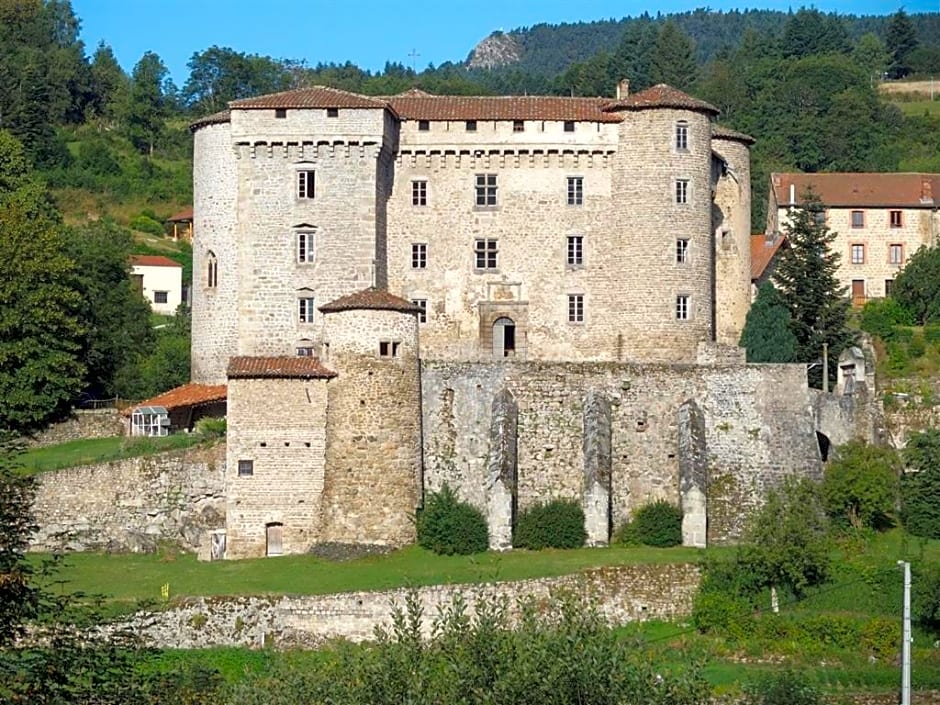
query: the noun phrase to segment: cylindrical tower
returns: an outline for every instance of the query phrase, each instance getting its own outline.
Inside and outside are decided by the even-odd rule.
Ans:
[[[714,217],[716,276],[716,338],[719,344],[738,345],[751,299],[751,275],[750,238],[751,226],[750,146],[755,141],[750,136],[719,126],[714,126],[712,147],[716,155],[716,172]]]
[[[339,374],[328,387],[326,463],[322,503],[321,541],[352,544],[404,545],[415,541],[414,515],[421,497],[421,405],[417,315],[421,310],[410,302],[377,289],[369,289],[340,298],[320,308],[324,316],[325,362]]]
[[[610,310],[616,311],[623,342],[623,360],[653,362],[695,362],[698,343],[714,339],[714,270],[712,236],[711,151],[711,119],[718,111],[712,106],[662,84],[612,103],[607,109],[623,113],[612,177],[612,225],[620,240],[608,258]]]
[[[236,272],[238,254],[235,234],[237,219],[237,168],[230,137],[229,113],[225,111],[200,120],[191,126],[194,133],[193,194],[193,255],[191,377],[194,383],[225,384],[228,359],[237,353],[238,294]]]

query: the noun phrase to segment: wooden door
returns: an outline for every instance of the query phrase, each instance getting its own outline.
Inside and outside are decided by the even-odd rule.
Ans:
[[[853,305],[857,307],[863,306],[866,300],[865,289],[865,280],[852,280],[852,297]]]
[[[283,536],[283,525],[279,523],[266,524],[266,556],[277,556],[282,555],[283,550],[282,546]]]

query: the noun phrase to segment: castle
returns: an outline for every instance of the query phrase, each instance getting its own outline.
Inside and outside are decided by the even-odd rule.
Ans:
[[[699,546],[736,537],[747,510],[786,474],[819,475],[820,459],[804,365],[746,365],[737,344],[750,302],[750,137],[716,125],[717,108],[663,84],[632,95],[625,80],[614,98],[432,96],[417,89],[380,99],[317,86],[243,100],[194,124],[194,253],[192,371],[194,383],[228,386],[225,556],[231,558],[301,552],[321,543],[402,545],[414,540],[413,516],[427,492],[447,483],[488,517],[491,547],[508,548],[517,511],[552,497],[578,499],[584,508],[590,545],[603,545],[638,506],[662,497],[682,507],[684,543]]]

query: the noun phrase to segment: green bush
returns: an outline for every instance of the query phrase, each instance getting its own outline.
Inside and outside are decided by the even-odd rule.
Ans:
[[[227,424],[227,419],[224,417],[207,417],[199,418],[195,425],[195,431],[207,438],[220,438],[226,436]]]
[[[927,325],[923,330],[926,343],[930,345],[935,345],[940,344],[940,325]]]
[[[488,531],[485,519],[480,511],[468,503],[460,500],[445,482],[439,492],[429,494],[424,507],[417,512],[417,539],[419,545],[440,555],[464,555],[486,551],[488,547]]]
[[[909,533],[926,538],[940,539],[940,431],[932,429],[913,434],[909,439],[903,455],[907,467],[916,472],[907,472],[902,478],[901,485],[902,493],[902,522]]]
[[[537,504],[527,509],[520,514],[515,528],[513,542],[514,547],[538,550],[545,548],[578,548],[583,546],[587,537],[584,525],[585,521],[583,510],[577,501],[556,499],[544,504]]]
[[[860,328],[865,331],[886,341],[893,340],[898,336],[898,326],[909,326],[914,324],[913,316],[908,310],[894,299],[889,297],[882,299],[875,299],[866,303],[861,312]]]
[[[755,681],[747,684],[744,688],[745,696],[742,702],[746,705],[817,705],[823,701],[820,693],[812,684],[808,683],[793,671],[787,671],[771,673],[764,675]]]
[[[615,543],[626,545],[639,544],[656,547],[668,547],[680,545],[682,541],[682,510],[663,500],[658,500],[637,510],[631,522],[623,526],[615,537]]]
[[[164,227],[161,223],[145,214],[141,214],[134,217],[130,222],[130,227],[135,230],[159,236],[165,235]]]

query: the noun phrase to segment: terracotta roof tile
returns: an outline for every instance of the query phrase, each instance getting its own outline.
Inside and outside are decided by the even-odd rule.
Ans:
[[[716,115],[720,112],[717,108],[706,102],[695,98],[665,84],[659,84],[617,101],[608,101],[603,109],[608,111],[639,110],[662,108],[671,108],[710,113]]]
[[[940,174],[922,173],[823,173],[811,174],[789,173],[772,173],[771,180],[778,206],[790,205],[791,184],[798,204],[810,186],[827,207],[882,207],[931,208],[940,202]]]
[[[742,142],[749,145],[753,144],[757,141],[752,136],[742,133],[721,125],[716,124],[712,126],[712,139],[722,139]]]
[[[182,265],[168,257],[156,255],[131,255],[131,264],[134,266],[149,266],[172,267],[182,268]]]
[[[323,108],[387,109],[389,106],[386,100],[366,96],[323,86],[312,86],[312,87],[297,89],[229,102],[230,109],[266,109],[283,108],[288,109]]]
[[[314,379],[328,379],[338,376],[335,372],[326,368],[316,357],[287,356],[275,357],[239,356],[230,359],[227,370],[227,375],[230,379],[235,378],[291,378]]]
[[[206,116],[195,121],[189,125],[189,130],[194,131],[205,126],[213,124],[222,124],[230,122],[230,111],[226,109],[222,111]]]
[[[350,310],[381,310],[398,311],[406,313],[418,313],[422,310],[412,302],[392,294],[386,291],[370,287],[370,288],[341,297],[320,307],[319,310],[324,313],[331,313]]]
[[[131,415],[133,409],[143,406],[160,406],[170,410],[178,408],[223,401],[227,399],[227,385],[208,385],[192,383],[188,383],[141,402],[122,411],[123,415],[127,416]]]
[[[579,98],[544,96],[434,96],[420,91],[414,92],[411,91],[388,98],[390,104],[402,119],[438,121],[455,120],[531,120],[578,121],[616,123],[621,121],[621,117],[601,110],[611,101],[606,98]]]
[[[778,236],[774,239],[770,239],[764,234],[756,234],[751,236],[751,280],[756,281],[762,276],[777,253],[785,243],[787,237],[783,236]]]
[[[193,208],[194,207],[190,206],[167,219],[167,222],[178,222],[193,221]]]

